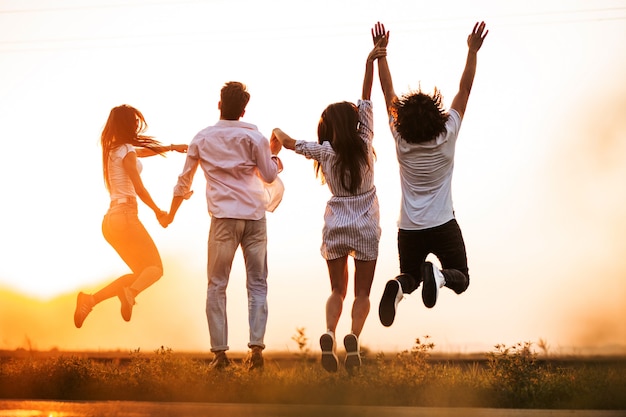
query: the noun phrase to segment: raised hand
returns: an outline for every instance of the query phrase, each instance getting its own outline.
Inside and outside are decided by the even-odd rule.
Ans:
[[[468,37],[467,42],[469,49],[473,52],[477,52],[481,47],[483,42],[489,31],[485,30],[486,26],[485,22],[483,21],[481,22],[476,22],[473,29],[471,34]]]
[[[388,43],[389,37],[389,31],[385,32],[385,28],[383,24],[378,21],[372,30],[371,30],[373,42],[375,46],[386,47]]]

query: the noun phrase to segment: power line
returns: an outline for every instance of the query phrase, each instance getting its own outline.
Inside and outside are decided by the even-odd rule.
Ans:
[[[161,6],[187,4],[207,3],[212,2],[219,1],[223,2],[227,0],[171,0],[169,1],[153,1],[141,3],[128,3],[128,2],[113,4],[95,4],[76,6],[69,6],[49,7],[26,9],[10,9],[0,10],[0,14],[19,14],[40,13],[57,12],[80,11],[85,11],[120,8],[133,8],[149,6]]]
[[[169,40],[169,44],[175,45],[183,42],[187,43],[225,34],[224,28],[208,31],[147,34],[76,37],[6,41],[0,41],[0,48],[5,47],[14,49],[0,49],[0,53],[78,49],[93,47],[95,42],[99,48],[113,48],[143,46],[157,43],[162,44],[164,38]],[[561,24],[626,20],[626,7],[607,7],[592,9],[553,11],[530,13],[519,13],[489,16],[489,20],[500,26],[552,25]],[[256,29],[242,30],[238,28],[230,32],[227,40],[222,38],[221,42],[246,40],[252,36],[256,39],[268,39],[320,37],[329,36],[335,37],[352,36],[362,36],[362,28],[357,29],[355,23],[341,26],[342,31],[337,33],[335,25],[307,27],[305,33],[302,26],[276,29]],[[467,18],[459,18],[422,19],[406,21],[397,21],[394,32],[411,33],[426,31],[456,29],[467,22]],[[164,1],[139,4],[127,4],[80,6],[62,8],[27,10],[30,12],[51,10],[55,11],[86,10],[112,8],[140,7],[150,5],[195,4],[208,2],[200,0],[182,1]],[[623,15],[607,15],[615,12],[624,13]],[[133,40],[138,42],[132,44],[124,43]],[[335,32],[329,32],[327,28],[334,28]],[[547,20],[540,19],[547,16]]]

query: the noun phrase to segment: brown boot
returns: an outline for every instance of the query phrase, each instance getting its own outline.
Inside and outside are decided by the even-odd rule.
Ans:
[[[251,351],[248,362],[248,368],[250,371],[255,370],[263,370],[264,366],[264,359],[262,353],[263,347],[259,346],[252,346]]]

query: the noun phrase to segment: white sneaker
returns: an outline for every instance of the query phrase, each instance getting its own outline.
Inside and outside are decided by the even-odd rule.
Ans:
[[[338,368],[338,360],[336,354],[336,345],[335,341],[334,332],[329,331],[320,337],[320,345],[322,353],[321,362],[324,369],[329,372],[336,372]]]
[[[382,324],[387,327],[391,325],[395,318],[397,306],[403,298],[403,292],[400,283],[397,279],[392,279],[387,282],[379,305],[379,317]]]
[[[430,262],[425,262],[422,266],[422,273],[423,285],[422,296],[423,302],[426,307],[431,308],[435,306],[439,293],[439,289],[445,285],[445,279],[441,271],[434,265]]]

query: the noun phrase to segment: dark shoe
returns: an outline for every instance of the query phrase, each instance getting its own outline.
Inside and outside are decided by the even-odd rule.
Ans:
[[[460,294],[466,291],[469,285],[469,281],[467,277],[460,273],[455,275],[450,274],[450,276],[446,278],[445,286],[453,290],[456,294]]]
[[[95,301],[93,295],[87,294],[80,292],[77,297],[77,302],[75,311],[74,316],[74,323],[77,328],[81,328],[83,323],[87,316],[92,310],[95,305]]]
[[[263,370],[264,366],[264,359],[262,353],[263,348],[259,346],[252,346],[250,356],[248,362],[248,370],[252,371],[253,370]]]
[[[395,318],[397,306],[403,297],[403,292],[399,281],[395,279],[387,281],[379,306],[379,317],[382,324],[387,327],[391,325]]]
[[[320,337],[320,345],[322,353],[321,362],[324,369],[329,372],[336,372],[338,368],[338,360],[335,351],[335,339],[333,333],[327,332]]]
[[[440,270],[430,262],[425,262],[422,266],[422,273],[423,283],[422,298],[424,305],[428,308],[432,308],[436,304],[440,288],[445,284],[445,280]]]
[[[212,370],[222,370],[229,366],[230,365],[230,361],[227,357],[225,351],[216,351],[215,354],[214,358],[210,364],[209,363],[209,368]]]
[[[135,296],[132,291],[129,287],[123,287],[122,293],[117,296],[121,302],[121,314],[123,318],[127,322],[131,320],[133,306],[135,305]]]
[[[362,363],[360,355],[359,344],[357,336],[351,333],[344,337],[344,345],[346,352],[345,367],[348,372],[351,373],[359,369]]]

